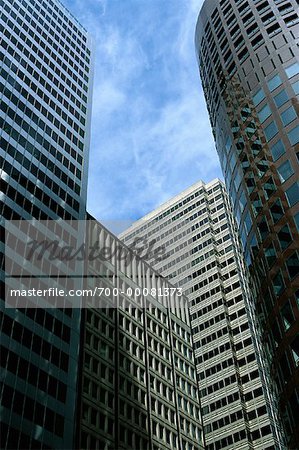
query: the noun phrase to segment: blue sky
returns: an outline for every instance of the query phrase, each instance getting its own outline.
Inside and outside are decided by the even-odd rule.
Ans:
[[[88,197],[88,209],[99,221],[131,221],[136,220],[179,192],[201,179],[207,182],[216,177],[221,177],[221,171],[214,145],[197,68],[194,46],[194,33],[197,17],[203,0],[63,0],[66,6],[93,35],[95,43],[95,66]]]

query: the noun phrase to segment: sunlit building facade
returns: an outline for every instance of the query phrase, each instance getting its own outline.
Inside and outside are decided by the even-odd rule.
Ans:
[[[253,281],[252,290],[255,294],[256,311],[263,329],[263,345],[267,351],[273,384],[279,400],[280,411],[290,448],[297,448],[299,440],[299,311],[298,307],[299,289],[299,181],[298,153],[299,149],[299,102],[298,3],[294,0],[241,1],[221,0],[206,0],[199,15],[195,41],[201,78],[213,132],[227,188],[239,226],[245,256]]]
[[[254,320],[250,301],[251,297],[248,287],[248,282],[235,222],[225,187],[221,181],[215,180],[207,184],[199,182],[172,199],[135,223],[120,236],[128,246],[137,238],[145,237],[165,247],[166,255],[159,263],[150,262],[158,272],[171,281],[176,286],[181,287],[188,298],[192,333],[194,342],[195,360],[200,392],[204,430],[207,450],[226,449],[232,448],[270,450],[285,448],[268,384],[259,337],[259,331]]]

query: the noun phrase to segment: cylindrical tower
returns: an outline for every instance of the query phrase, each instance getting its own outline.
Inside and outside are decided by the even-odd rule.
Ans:
[[[299,102],[298,1],[291,0],[206,0],[199,15],[196,31],[196,48],[202,82],[216,145],[228,190],[234,206],[246,258],[252,277],[256,301],[256,309],[263,333],[263,339],[275,390],[279,401],[279,408],[291,450],[297,448],[299,440],[299,236]]]

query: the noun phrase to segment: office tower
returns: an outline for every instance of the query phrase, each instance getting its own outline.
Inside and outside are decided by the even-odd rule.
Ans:
[[[299,131],[298,108],[299,65],[298,58],[298,4],[295,0],[281,1],[277,0],[255,1],[206,0],[199,15],[195,39],[201,78],[215,140],[227,187],[239,225],[246,258],[253,280],[252,290],[256,291],[256,308],[263,330],[263,344],[267,349],[271,373],[279,400],[281,415],[289,441],[289,448],[297,448],[299,440],[299,366],[298,254],[299,200],[298,167]]]
[[[200,181],[135,223],[121,235],[125,243],[130,246],[136,237],[156,241],[156,245],[165,246],[166,256],[161,262],[154,264],[155,269],[168,279],[176,286],[181,287],[189,302],[191,325],[194,343],[195,359],[199,385],[204,429],[207,450],[232,448],[245,449],[251,448],[264,450],[284,448],[279,427],[276,421],[276,413],[269,389],[261,355],[262,351],[258,337],[259,332],[253,319],[246,273],[236,229],[236,225],[224,185],[218,179],[206,184]]]
[[[95,288],[103,290],[98,296],[86,297],[86,308],[83,312],[84,316],[82,351],[81,403],[78,418],[78,443],[76,448],[108,450],[121,449],[182,449],[199,450],[204,448],[197,383],[187,301],[164,279],[143,260],[139,258],[104,227],[89,216],[89,248],[98,243],[98,255],[105,250],[105,258],[98,257],[88,262],[88,283],[86,287],[93,293]]]
[[[0,99],[1,195],[1,231],[3,231],[3,219],[63,219],[68,220],[85,218],[91,86],[90,42],[86,31],[57,0],[0,0],[0,67]],[[36,448],[69,449],[73,447],[75,400],[76,396],[80,322],[79,310],[65,309],[40,309],[28,297],[27,308],[6,310],[3,298],[1,302],[1,364],[2,368],[1,401],[1,448],[25,449]],[[1,274],[2,288],[4,275],[2,270]]]

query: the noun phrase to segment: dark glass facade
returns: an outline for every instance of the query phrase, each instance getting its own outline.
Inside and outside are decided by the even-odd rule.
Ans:
[[[91,90],[91,48],[87,32],[57,0],[0,0],[0,120],[1,192],[1,232],[4,219],[81,219],[85,218],[89,135],[89,125]],[[2,297],[0,325],[1,331],[1,449],[47,448],[58,449],[73,449],[74,423],[76,399],[80,322],[80,310],[31,308],[29,297],[26,309],[6,309]],[[3,289],[4,275],[2,266],[1,285]],[[2,242],[1,251],[3,257],[4,246]]]
[[[298,40],[298,3],[294,0],[235,1],[229,0],[206,0],[199,15],[195,39],[201,78],[215,140],[227,187],[238,222],[246,260],[252,276],[252,288],[255,298],[255,307],[263,332],[263,344],[267,354],[270,367],[270,373],[290,448],[294,449],[298,446],[299,402],[299,309],[298,305],[299,289],[299,183],[298,179],[299,121],[298,85],[299,81]]]

